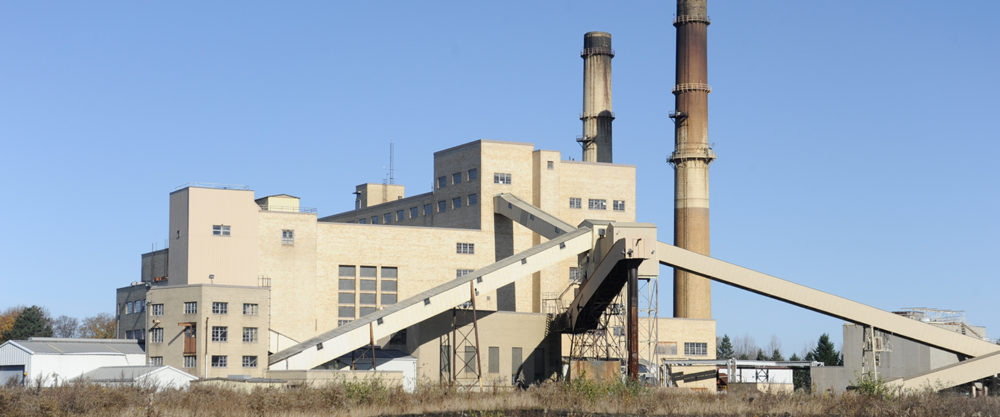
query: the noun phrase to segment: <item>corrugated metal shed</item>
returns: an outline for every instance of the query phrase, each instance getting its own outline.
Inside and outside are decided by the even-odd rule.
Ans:
[[[27,363],[31,353],[23,347],[16,344],[11,340],[0,345],[0,365],[4,365],[23,364]]]
[[[145,354],[137,340],[119,339],[86,339],[33,337],[26,341],[8,341],[33,354]]]

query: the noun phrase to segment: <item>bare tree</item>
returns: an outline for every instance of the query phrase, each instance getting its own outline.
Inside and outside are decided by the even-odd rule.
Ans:
[[[755,357],[760,349],[754,340],[748,333],[744,335],[735,337],[733,343],[735,356],[739,359],[750,359]]]
[[[115,338],[115,317],[106,313],[101,313],[97,315],[85,318],[79,328],[79,333],[81,337],[88,338],[99,338],[104,339]]]
[[[62,315],[52,320],[52,325],[55,337],[66,338],[73,338],[77,337],[79,325],[79,320],[75,318],[64,315]]]

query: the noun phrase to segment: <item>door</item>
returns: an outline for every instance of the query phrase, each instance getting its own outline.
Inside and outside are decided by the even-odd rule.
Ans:
[[[23,378],[25,368],[24,365],[2,365],[0,368],[0,386],[10,384],[15,384],[19,385],[23,383],[24,376]]]

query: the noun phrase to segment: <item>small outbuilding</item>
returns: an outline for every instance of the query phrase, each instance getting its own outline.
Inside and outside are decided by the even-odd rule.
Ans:
[[[169,389],[185,389],[189,387],[191,382],[199,378],[195,376],[170,366],[118,366],[102,367],[83,374],[80,379],[86,381],[109,386],[124,385],[154,388],[158,390]]]
[[[37,383],[43,386],[54,386],[79,377],[86,373],[101,367],[116,366],[144,366],[146,362],[146,354],[137,340],[115,339],[85,339],[32,337],[27,340],[11,340],[0,345],[0,383],[33,384]]]

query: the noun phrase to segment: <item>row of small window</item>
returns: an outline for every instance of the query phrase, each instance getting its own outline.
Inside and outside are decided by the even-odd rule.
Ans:
[[[604,199],[588,199],[588,208],[594,210],[607,210],[606,200]],[[569,207],[577,209],[582,208],[582,199],[575,197],[569,197]],[[625,200],[613,200],[613,211],[625,211]]]
[[[212,234],[215,236],[231,236],[231,225],[218,224],[220,225],[212,225]],[[281,243],[284,245],[294,245],[294,230],[290,229],[283,229],[281,232]],[[178,239],[180,236],[180,232],[178,229],[177,235]]]
[[[228,326],[212,326],[211,340],[215,342],[228,342]],[[259,339],[257,327],[243,327],[242,336],[242,341],[246,343],[256,343]],[[150,334],[149,339],[150,343],[162,343],[164,339],[164,329],[160,327],[149,329]],[[129,337],[129,331],[126,332],[126,338],[131,339],[133,338],[142,340],[145,330],[134,330],[135,337]],[[189,326],[186,330],[189,337],[194,337],[196,330]]]
[[[456,357],[456,365],[461,367],[461,372],[468,373],[477,373],[476,347],[472,346],[466,346],[462,355],[455,355],[450,349],[450,345],[442,345],[440,353],[440,364],[442,371],[449,371],[451,368],[452,356]],[[496,374],[500,372],[500,348],[496,346],[490,346],[487,350],[488,354],[487,363],[488,369],[488,373]],[[523,364],[523,349],[520,347],[511,347],[511,373],[516,374],[520,371]],[[543,357],[543,355],[537,355],[536,360]]]
[[[255,316],[259,314],[259,305],[255,303],[243,303],[243,315],[248,316]],[[228,314],[228,302],[212,302],[212,313],[221,315]],[[184,314],[197,314],[197,302],[192,301],[190,302],[184,302]],[[164,313],[164,304],[151,304],[151,314],[154,316],[162,316]]]
[[[144,300],[137,300],[133,301],[129,301],[125,302],[123,306],[119,304],[119,311],[123,311],[125,315],[128,314],[141,313],[145,311],[145,304],[146,304]]]
[[[474,254],[475,247],[473,243],[464,243],[460,242],[456,244],[456,253],[461,254]]]
[[[684,342],[683,347],[685,356],[708,356],[708,344],[705,342]],[[677,342],[658,342],[654,352],[658,355],[671,356],[676,356],[678,353],[678,349]]]
[[[381,217],[377,215],[371,216],[370,220],[371,224],[389,224],[402,222],[407,219],[406,214],[406,210],[400,209],[394,213],[384,213]],[[468,206],[473,206],[478,204],[478,195],[474,193],[465,197],[459,196],[451,199],[451,206],[453,210],[462,208],[464,204]],[[439,213],[448,211],[448,200],[440,200],[437,203]],[[433,204],[428,203],[423,205],[423,215],[427,216],[433,214]],[[409,210],[409,218],[412,219],[419,217],[420,211],[418,207],[411,207]],[[358,220],[358,224],[369,224],[369,219],[363,218]]]
[[[339,292],[338,297],[338,303],[343,306],[356,304],[355,301],[359,304],[372,306],[376,305],[377,293],[372,293]],[[391,305],[397,303],[397,294],[393,293],[381,293],[381,305]]]
[[[452,181],[452,185],[462,184],[463,180],[463,173],[459,172],[451,175]],[[467,181],[471,182],[478,178],[478,174],[477,169],[474,168],[467,171]],[[442,188],[447,185],[448,177],[446,176],[441,176],[437,178],[437,187]]]
[[[141,341],[145,340],[145,329],[140,329],[136,330],[125,330],[125,339],[135,340],[139,340]]]
[[[211,367],[216,368],[224,368],[228,367],[228,355],[211,355]],[[242,368],[258,368],[258,356],[252,356],[244,355],[242,358]],[[197,356],[187,355],[184,358],[183,368],[195,368],[197,365]],[[162,364],[162,357],[156,356],[150,358],[150,365],[158,366]]]

